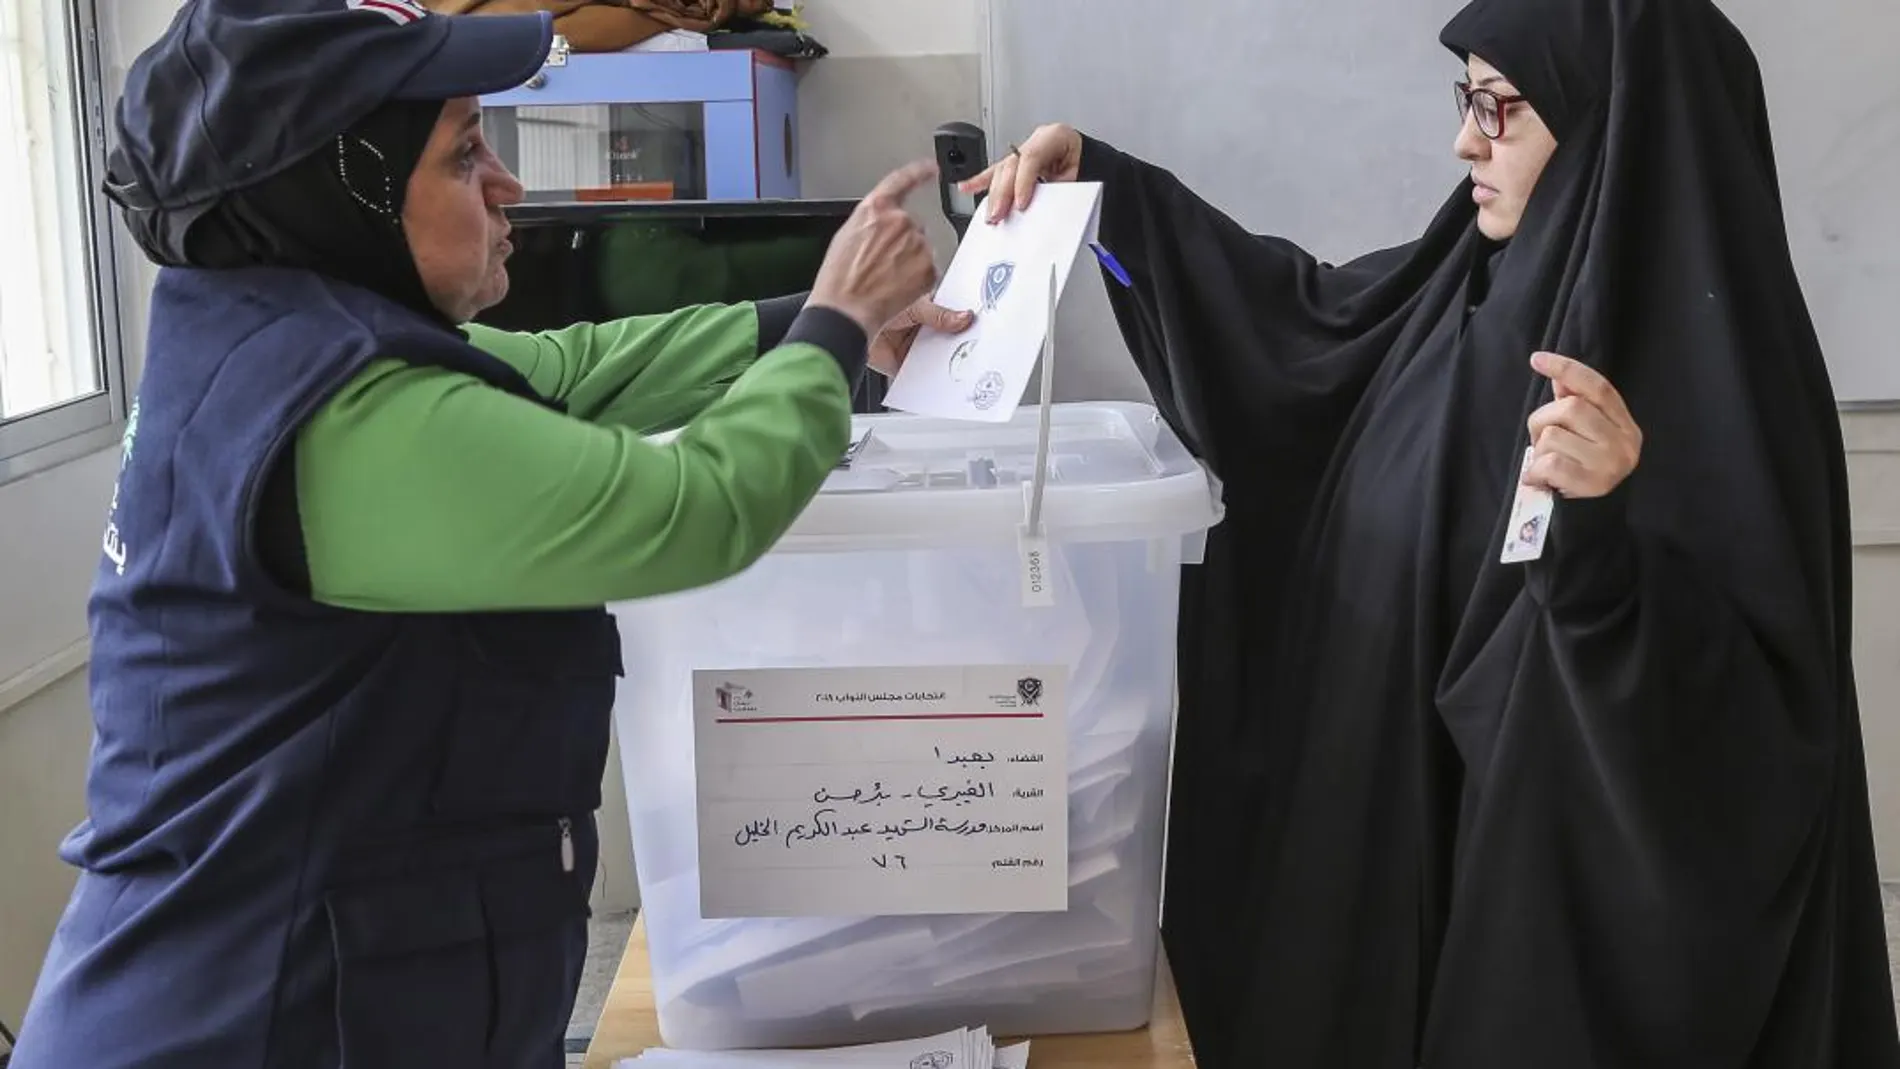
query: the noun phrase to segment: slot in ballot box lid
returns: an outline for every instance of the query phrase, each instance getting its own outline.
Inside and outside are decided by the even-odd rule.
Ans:
[[[988,424],[886,412],[854,419],[853,450],[773,552],[828,552],[982,544],[1016,539],[1025,519],[1025,492],[1036,474],[1039,410],[1025,406],[1007,423]],[[1148,404],[1090,402],[1051,405],[1047,480],[1041,517],[1049,540],[1057,542],[1145,541],[1176,537],[1197,539],[1223,518],[1218,485]],[[653,439],[670,441],[676,431]]]

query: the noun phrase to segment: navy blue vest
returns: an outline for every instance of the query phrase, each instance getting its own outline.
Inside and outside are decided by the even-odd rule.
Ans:
[[[61,851],[81,872],[22,1030],[15,1069],[557,1068],[586,944],[587,901],[597,856],[594,827],[620,655],[617,631],[605,609],[481,614],[376,614],[331,609],[279,584],[259,559],[259,490],[309,417],[375,357],[451,368],[531,398],[534,391],[515,370],[383,298],[303,272],[262,269],[233,272],[163,271],[154,295],[147,367],[131,419],[91,606],[93,746],[88,816]]]

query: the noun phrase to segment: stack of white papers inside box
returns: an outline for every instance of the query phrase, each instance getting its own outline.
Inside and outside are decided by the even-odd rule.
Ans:
[[[923,1039],[817,1050],[691,1051],[656,1048],[617,1063],[616,1069],[835,1069],[842,1066],[857,1069],[1028,1069],[1029,1047],[1028,1041],[997,1049],[987,1029],[961,1030]]]
[[[656,996],[669,1031],[695,1047],[773,1047],[855,1041],[854,1032],[908,1034],[952,1026],[958,1016],[975,1017],[1013,1033],[1111,1030],[1144,1013],[1149,1003],[1168,746],[1171,641],[1145,553],[1084,546],[1063,548],[1051,556],[1057,603],[1034,614],[998,614],[993,607],[1020,595],[1014,557],[973,550],[940,550],[928,560],[933,577],[884,605],[856,592],[885,575],[848,555],[813,555],[799,567],[763,566],[747,580],[749,614],[674,616],[673,632],[654,641],[744,645],[746,655],[722,654],[726,667],[811,663],[821,642],[841,651],[838,659],[868,665],[891,657],[889,636],[928,631],[931,659],[954,664],[1002,663],[1013,657],[1068,666],[1068,908],[1062,912],[813,917],[701,920],[694,765],[677,759],[642,763],[634,817],[650,833],[640,855],[643,895],[653,942]],[[843,598],[863,607],[850,622],[860,636],[769,623],[778,606],[816,604]],[[641,752],[673,754],[691,750],[691,694],[680,694],[681,706],[642,724]],[[888,571],[915,563],[901,557],[877,561]]]

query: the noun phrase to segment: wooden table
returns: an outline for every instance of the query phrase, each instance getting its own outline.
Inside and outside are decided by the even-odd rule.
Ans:
[[[1152,1020],[1147,1028],[1133,1032],[1032,1038],[1030,1069],[1188,1069],[1195,1065],[1169,967],[1164,955],[1159,963]],[[635,923],[584,1062],[584,1069],[611,1069],[615,1060],[636,1055],[648,1048],[662,1046],[650,974],[649,956],[643,918]]]

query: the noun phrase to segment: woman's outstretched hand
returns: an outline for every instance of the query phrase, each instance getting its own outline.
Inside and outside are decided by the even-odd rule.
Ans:
[[[1038,128],[1027,141],[983,172],[958,184],[962,192],[973,194],[988,190],[987,219],[996,223],[1007,217],[1011,211],[1027,208],[1039,181],[1071,182],[1077,179],[1083,143],[1079,131],[1065,124],[1049,124]]]
[[[831,308],[853,318],[870,338],[878,336],[893,319],[930,291],[938,280],[933,255],[922,226],[904,207],[905,197],[938,174],[934,163],[919,161],[889,174],[860,202],[834,236],[813,283],[807,305]]]
[[[887,324],[871,342],[869,364],[871,369],[888,378],[894,377],[901,367],[923,326],[948,334],[960,334],[974,323],[975,317],[973,312],[943,308],[928,297],[920,298]]]
[[[1528,424],[1535,457],[1522,478],[1525,484],[1549,489],[1567,498],[1593,498],[1607,495],[1626,480],[1639,463],[1643,436],[1619,393],[1602,374],[1573,358],[1541,351],[1532,357],[1532,368],[1552,381],[1555,398],[1532,414]]]

